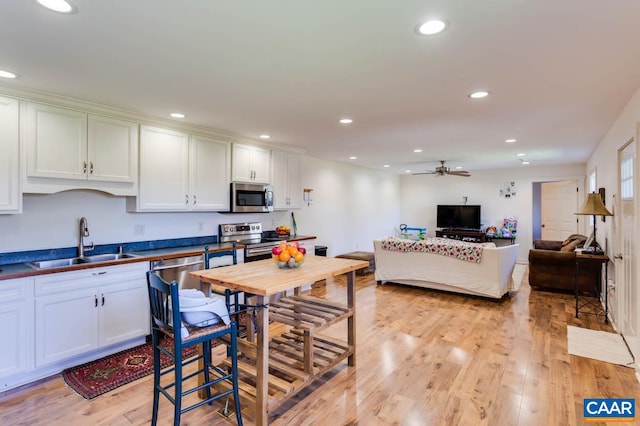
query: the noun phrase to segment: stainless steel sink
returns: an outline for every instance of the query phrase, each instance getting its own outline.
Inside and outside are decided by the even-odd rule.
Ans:
[[[35,269],[44,269],[69,266],[81,264],[114,261],[138,257],[140,256],[128,253],[119,253],[117,254],[104,254],[89,256],[69,258],[58,259],[28,262],[28,265]]]
[[[86,259],[78,257],[68,258],[49,260],[30,262],[27,264],[36,269],[42,269],[60,267],[69,266],[78,264],[89,263]]]
[[[81,259],[83,259],[90,263],[97,262],[114,261],[124,259],[135,258],[139,256],[128,253],[119,253],[117,254],[104,254],[98,255],[86,256]]]

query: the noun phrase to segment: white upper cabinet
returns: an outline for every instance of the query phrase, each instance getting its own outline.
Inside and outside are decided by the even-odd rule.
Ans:
[[[138,124],[126,121],[103,117],[89,114],[88,119],[88,151],[87,155],[89,166],[88,179],[116,182],[135,182],[138,169]]]
[[[289,209],[299,208],[301,204],[302,190],[300,182],[300,155],[278,151],[272,151],[272,170],[274,198],[274,209],[284,210]]]
[[[189,164],[190,178],[191,210],[228,211],[230,206],[231,147],[231,143],[201,136],[191,136],[190,145],[190,159]]]
[[[126,190],[134,191],[137,179],[138,151],[138,124],[132,122],[105,117],[68,109],[28,102],[27,107],[26,134],[26,163],[27,191],[32,192],[54,192],[66,189],[99,189],[114,193],[128,194]],[[67,183],[67,187],[36,185],[40,183],[50,184],[56,180],[72,180],[76,183]],[[115,190],[111,190],[104,183],[116,183]],[[37,182],[28,180],[36,177]]]
[[[232,166],[232,181],[237,182],[270,183],[271,179],[270,173],[271,169],[271,150],[260,147],[233,143]]]
[[[148,126],[141,126],[140,153],[140,171],[139,196],[134,200],[127,200],[128,211],[224,211],[229,209],[230,157],[230,143],[202,136],[197,136],[171,130]]]
[[[88,170],[87,157],[87,117],[86,113],[38,104],[28,103],[27,122],[27,176],[38,177],[73,179],[86,179]]]
[[[0,97],[0,213],[20,213],[22,207],[20,190],[19,157],[19,101],[15,99]]]
[[[189,190],[188,186],[189,172],[188,168],[189,152],[189,139],[188,134],[172,130],[142,125],[140,131],[140,161],[139,194],[137,198],[137,209],[141,211],[185,211],[189,209]]]

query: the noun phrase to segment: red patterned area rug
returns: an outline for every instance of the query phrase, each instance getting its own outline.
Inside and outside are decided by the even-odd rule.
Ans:
[[[64,370],[61,374],[66,383],[80,395],[86,399],[91,399],[145,376],[153,373],[153,348],[150,342],[88,363]],[[196,355],[198,345],[183,349],[183,357],[187,358]],[[161,367],[165,368],[172,364],[172,359],[161,353]],[[169,348],[173,343],[170,338],[164,338],[162,345]]]

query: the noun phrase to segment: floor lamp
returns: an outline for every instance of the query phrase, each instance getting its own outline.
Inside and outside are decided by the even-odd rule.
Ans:
[[[593,231],[592,233],[585,243],[583,247],[586,251],[596,251],[597,244],[596,239],[596,216],[614,216],[605,206],[599,193],[594,192],[588,194],[583,205],[575,215],[589,215],[593,216]],[[593,250],[590,248],[591,244],[595,244]]]

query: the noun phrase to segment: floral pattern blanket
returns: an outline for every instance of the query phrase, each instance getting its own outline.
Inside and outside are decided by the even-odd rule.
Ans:
[[[381,247],[386,250],[394,251],[409,252],[414,251],[438,254],[453,257],[465,261],[480,263],[482,256],[483,247],[495,247],[495,243],[473,243],[462,241],[443,238],[428,238],[416,241],[392,237],[388,237],[381,240]]]

